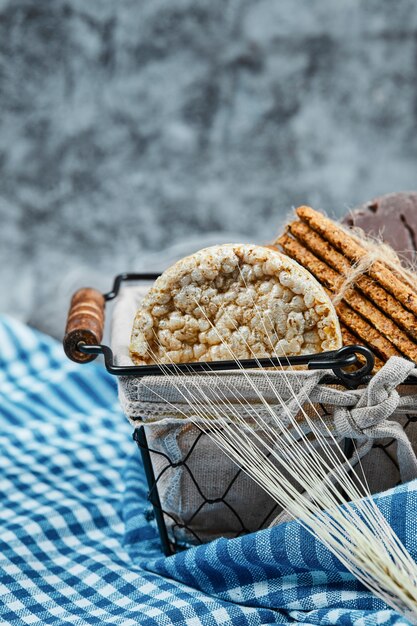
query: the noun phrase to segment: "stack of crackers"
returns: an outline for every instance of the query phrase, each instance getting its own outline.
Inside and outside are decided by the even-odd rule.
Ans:
[[[376,356],[376,368],[381,367],[386,360],[393,356],[403,356],[417,363],[417,276],[415,287],[399,272],[379,259],[375,260],[364,273],[360,273],[353,284],[343,291],[341,300],[338,295],[353,267],[362,261],[369,253],[358,238],[320,213],[307,206],[301,206],[295,212],[299,219],[289,224],[285,233],[274,242],[275,246],[302,265],[306,269],[323,285],[334,300],[341,327],[345,345],[360,344],[369,346]]]

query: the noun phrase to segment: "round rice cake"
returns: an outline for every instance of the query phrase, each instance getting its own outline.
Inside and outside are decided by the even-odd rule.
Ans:
[[[145,297],[135,317],[131,339],[130,352],[133,362],[140,365],[152,363],[175,363],[307,354],[337,349],[342,346],[342,337],[336,312],[329,298],[317,280],[297,262],[274,249],[250,244],[224,244],[203,249],[179,261],[168,269],[158,278]]]

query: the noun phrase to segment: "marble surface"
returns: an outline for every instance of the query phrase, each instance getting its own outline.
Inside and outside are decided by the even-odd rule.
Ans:
[[[0,0],[0,309],[57,336],[62,335],[69,293],[85,283],[107,290],[115,273],[126,270],[162,268],[176,257],[215,241],[266,241],[277,233],[292,207],[305,202],[336,216],[375,195],[416,187],[417,127],[417,4],[413,1],[335,0],[279,0],[118,0]]]

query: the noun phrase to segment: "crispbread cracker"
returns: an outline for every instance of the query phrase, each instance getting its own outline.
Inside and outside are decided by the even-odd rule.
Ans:
[[[322,287],[310,273],[289,257],[267,247],[245,244],[225,244],[207,248],[181,260],[164,272],[157,280],[144,299],[135,317],[130,346],[131,358],[136,364],[205,361],[288,355],[307,354],[336,349],[342,345],[339,323],[333,305]]]
[[[318,232],[336,248],[342,252],[347,258],[353,262],[357,262],[363,259],[367,255],[367,251],[353,238],[348,235],[345,230],[338,226],[332,221],[319,212],[315,211],[310,207],[302,206],[296,210],[298,217],[305,222],[314,230]],[[375,261],[369,269],[368,273],[374,279],[390,293],[405,307],[417,315],[417,291],[401,279],[396,272],[392,271],[380,261]]]
[[[402,356],[394,345],[349,306],[342,301],[337,307],[337,311],[340,320],[351,332],[356,334],[360,338],[361,342],[372,346],[373,351],[385,361],[394,356]]]
[[[388,339],[404,355],[417,362],[417,346],[396,324],[356,290],[352,288],[346,291],[344,299],[353,309],[371,323],[383,339]],[[283,235],[277,239],[277,244],[281,246],[286,253],[296,260],[312,273],[319,281],[333,293],[337,293],[343,281],[343,277],[318,258],[300,242],[287,235]],[[355,327],[342,319],[346,324],[355,331]],[[340,308],[336,307],[337,313],[341,316]],[[369,337],[365,340],[369,343]]]
[[[355,335],[342,323],[340,325],[342,336],[344,346],[345,345],[354,345],[360,343],[360,338]]]
[[[340,325],[342,336],[343,343],[345,346],[352,345],[362,345],[362,340],[357,336],[349,329],[342,323]],[[375,366],[373,372],[374,373],[380,369],[383,365],[383,361],[376,356],[375,357]],[[366,361],[362,355],[358,354],[358,358],[359,362],[363,363]]]
[[[397,299],[389,293],[374,280],[365,274],[363,274],[356,279],[355,286],[372,302],[381,310],[383,311],[408,334],[415,339],[417,339],[417,317],[411,312],[403,307]],[[350,262],[339,252],[331,246],[327,240],[305,223],[300,221],[294,221],[288,227],[290,232],[311,251],[336,271],[344,277],[348,274],[352,267]]]

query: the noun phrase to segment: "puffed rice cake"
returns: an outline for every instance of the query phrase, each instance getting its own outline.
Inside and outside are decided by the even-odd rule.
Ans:
[[[135,317],[131,338],[130,353],[133,362],[139,365],[154,363],[177,363],[274,356],[307,354],[337,349],[342,346],[342,338],[337,315],[329,297],[316,279],[298,263],[276,250],[267,247],[248,244],[223,244],[204,249],[177,262],[158,278],[144,299]]]

